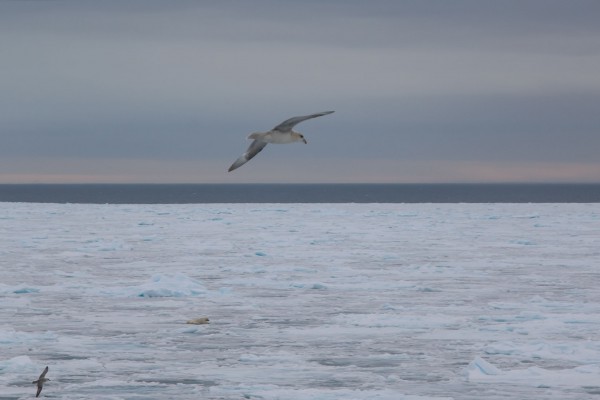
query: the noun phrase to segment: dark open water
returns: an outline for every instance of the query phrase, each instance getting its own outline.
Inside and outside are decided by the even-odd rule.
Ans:
[[[187,203],[496,203],[583,203],[600,202],[600,184],[232,184],[55,184],[49,185],[35,184],[13,185],[0,185],[0,202],[67,203],[155,204],[164,203],[182,204]]]

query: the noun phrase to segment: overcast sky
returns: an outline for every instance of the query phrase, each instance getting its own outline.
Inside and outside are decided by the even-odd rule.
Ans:
[[[446,0],[190,1],[120,0],[116,1],[0,0],[0,183],[63,182],[249,183],[256,182],[600,182],[600,0]],[[248,147],[247,134],[270,129],[287,118],[330,109],[336,113],[296,125],[309,144],[271,145],[242,168],[228,173],[228,166]]]

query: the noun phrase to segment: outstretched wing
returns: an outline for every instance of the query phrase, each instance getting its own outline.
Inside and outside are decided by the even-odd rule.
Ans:
[[[45,376],[47,373],[49,369],[47,365],[39,377],[38,380],[31,382],[37,384],[37,387],[36,398],[39,397],[40,394],[42,390],[44,381],[45,381]]]
[[[294,126],[301,122],[305,120],[314,118],[330,114],[335,111],[327,111],[304,116],[293,117],[281,123],[272,129],[281,132],[287,132],[291,130]]]
[[[230,172],[238,168],[247,162],[259,153],[268,143],[260,140],[254,140],[250,145],[245,153],[243,154],[230,166],[228,171]]]

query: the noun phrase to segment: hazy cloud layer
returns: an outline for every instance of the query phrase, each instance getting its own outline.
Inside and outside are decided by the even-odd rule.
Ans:
[[[600,181],[600,114],[597,109],[600,102],[600,3],[596,1],[509,0],[500,2],[484,1],[233,1],[211,2],[181,1],[48,1],[0,1],[0,182],[91,181],[185,182],[476,181]],[[252,131],[269,129],[288,117],[332,109],[337,113],[298,125],[310,145],[271,146],[240,170],[227,174],[226,169],[248,145],[244,137]]]

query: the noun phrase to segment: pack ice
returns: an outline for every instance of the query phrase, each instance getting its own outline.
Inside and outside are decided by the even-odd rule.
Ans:
[[[250,399],[323,400],[376,399],[384,400],[469,399],[592,399],[600,396],[600,242],[600,204],[298,204],[100,205],[0,203],[0,398],[31,399],[36,387],[32,384],[46,364],[51,368],[41,396],[68,399]],[[186,320],[209,316],[211,324],[189,325]]]

